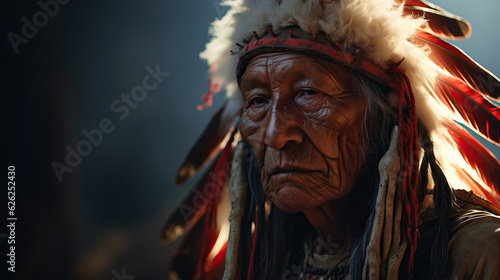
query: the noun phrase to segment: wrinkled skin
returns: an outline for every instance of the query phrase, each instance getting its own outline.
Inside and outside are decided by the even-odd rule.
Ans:
[[[241,79],[241,88],[244,104],[240,127],[241,135],[254,151],[260,168],[263,190],[272,203],[284,212],[291,213],[303,212],[312,224],[323,226],[338,223],[333,216],[338,215],[355,202],[343,198],[352,190],[367,153],[366,147],[362,147],[362,124],[366,107],[366,100],[360,92],[355,89],[348,69],[315,57],[294,53],[268,53],[256,56],[249,63]]]

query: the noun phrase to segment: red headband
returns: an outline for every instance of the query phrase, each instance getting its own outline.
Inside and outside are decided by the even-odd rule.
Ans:
[[[359,72],[377,82],[384,85],[394,86],[394,77],[386,73],[386,71],[366,60],[356,57],[356,50],[351,54],[343,51],[338,48],[332,47],[316,42],[303,39],[293,38],[264,38],[248,43],[242,50],[239,56],[239,60],[236,72],[238,81],[239,81],[245,70],[247,65],[252,58],[263,53],[288,51],[302,53],[322,57],[322,58],[347,67]]]

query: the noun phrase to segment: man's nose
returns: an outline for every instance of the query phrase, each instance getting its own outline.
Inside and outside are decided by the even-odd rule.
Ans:
[[[294,143],[298,144],[302,142],[303,138],[303,132],[300,126],[300,110],[296,106],[284,104],[280,104],[276,102],[273,102],[272,106],[266,117],[266,120],[263,124],[262,128],[265,131],[264,140],[265,145],[274,149],[282,149],[288,144]]]

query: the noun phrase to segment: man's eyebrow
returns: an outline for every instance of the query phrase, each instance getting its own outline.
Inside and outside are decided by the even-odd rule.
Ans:
[[[311,67],[304,71],[293,71],[286,74],[288,76],[294,75],[296,80],[293,84],[302,86],[304,81],[306,81],[312,85],[319,87],[328,87],[327,91],[345,91],[349,89],[348,84],[344,80],[346,79],[340,75],[336,74],[334,70],[322,64],[315,61],[311,61],[312,64],[313,62],[318,69],[313,71]],[[311,79],[311,75],[317,75],[321,74],[320,78]]]
[[[240,86],[244,85],[242,84],[244,83],[248,84],[249,83],[259,85],[263,85],[266,83],[268,70],[266,68],[266,71],[251,69],[247,69],[240,79]]]
[[[323,70],[324,70],[323,74],[328,77],[328,81],[332,83],[333,85],[332,89],[334,88],[339,90],[344,91],[348,90],[349,86],[345,76],[344,78],[342,74],[337,73],[337,71],[343,71],[340,69],[333,69],[327,65],[320,63],[317,61],[311,61],[311,63],[313,63]]]
[[[244,82],[246,84],[264,84],[264,80],[266,79],[261,78],[260,75],[249,75],[245,76],[245,74],[241,79],[240,83],[243,87]]]

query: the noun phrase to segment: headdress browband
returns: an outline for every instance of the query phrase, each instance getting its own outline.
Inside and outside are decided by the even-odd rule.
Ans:
[[[238,83],[252,57],[265,53],[290,51],[320,57],[325,60],[333,62],[359,72],[380,84],[394,88],[396,86],[394,76],[387,73],[400,64],[394,64],[385,69],[370,62],[362,55],[362,51],[360,47],[348,45],[345,41],[332,43],[325,33],[314,34],[310,34],[302,30],[296,26],[292,26],[283,29],[283,31],[279,32],[271,30],[260,36],[254,30],[252,38],[241,40],[246,46],[236,43],[240,51],[230,51],[234,55],[239,54],[239,59],[236,72]]]

